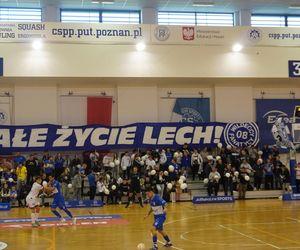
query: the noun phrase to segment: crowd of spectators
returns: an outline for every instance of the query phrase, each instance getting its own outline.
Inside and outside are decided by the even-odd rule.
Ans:
[[[247,148],[239,149],[228,146],[224,148],[220,143],[217,148],[192,149],[186,144],[181,148],[176,150],[166,149],[141,151],[136,150],[119,153],[109,152],[105,153],[95,151],[72,155],[60,153],[51,154],[47,152],[40,154],[31,154],[27,156],[17,153],[10,157],[1,158],[0,171],[1,187],[0,191],[1,201],[6,202],[17,200],[19,206],[24,206],[26,196],[29,191],[35,176],[42,176],[43,180],[47,181],[49,175],[54,174],[56,179],[61,182],[63,194],[66,200],[76,199],[81,200],[86,196],[92,200],[98,195],[102,201],[110,203],[122,203],[122,197],[129,195],[131,174],[133,167],[137,167],[140,177],[141,191],[145,190],[149,187],[156,187],[159,194],[167,200],[175,202],[181,193],[188,192],[187,180],[204,182],[208,195],[233,195],[233,191],[239,191],[239,199],[244,199],[246,190],[262,190],[281,189],[285,192],[289,191],[290,176],[288,168],[281,162],[279,151],[276,147],[265,146],[261,149],[255,148]],[[300,191],[300,165],[296,170],[297,191]]]

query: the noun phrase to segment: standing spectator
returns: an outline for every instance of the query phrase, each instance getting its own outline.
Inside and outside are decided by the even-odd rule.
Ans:
[[[166,155],[165,150],[162,149],[160,153],[160,156],[159,163],[161,167],[161,170],[165,171],[165,169],[166,171],[168,166],[167,164],[167,160],[168,160]]]
[[[245,200],[247,188],[250,178],[247,172],[247,169],[244,167],[243,166],[240,170],[239,179],[239,185],[238,189],[239,193],[239,199]]]
[[[33,155],[30,155],[29,159],[26,161],[27,175],[27,183],[28,185],[32,185],[34,181],[33,178],[35,176],[39,176],[41,173],[40,168],[35,160]]]
[[[109,153],[108,153],[103,157],[103,161],[102,161],[105,171],[106,172],[111,171],[110,163],[113,162],[114,158],[113,159],[113,154]]]
[[[289,193],[290,179],[290,174],[288,169],[285,165],[281,165],[281,172],[282,186],[283,194],[288,193]]]
[[[183,153],[181,160],[181,175],[185,170],[186,172],[191,165],[191,157],[188,150],[184,150]]]
[[[224,184],[224,195],[227,196],[228,194],[229,191],[230,193],[230,195],[233,196],[233,178],[234,174],[232,168],[231,169],[231,164],[227,164],[225,169],[224,172],[224,182],[223,180]]]
[[[104,193],[106,186],[105,188],[105,183],[103,178],[101,175],[99,179],[97,182],[97,190],[101,198],[101,201],[104,202],[104,201],[105,191]]]
[[[280,157],[281,156],[277,155],[273,157],[274,173],[275,189],[282,189],[282,181],[280,176],[281,174],[281,169],[282,171],[281,166],[283,165],[281,161],[280,162]],[[273,154],[277,153],[277,151],[274,151]]]
[[[298,163],[297,164],[297,165],[295,169],[296,179],[296,192],[299,193],[300,193],[300,162]]]
[[[92,172],[86,177],[88,177],[89,187],[89,192],[90,200],[94,200],[96,192],[96,178],[94,170],[92,168]]]
[[[204,177],[202,176],[203,170],[203,160],[201,156],[195,148],[191,156],[191,160],[192,176],[192,180],[196,180],[195,179],[196,174],[198,174],[198,176],[199,180]]]
[[[215,197],[216,196],[218,195],[219,187],[219,181],[221,178],[221,177],[215,166],[214,167],[213,165],[212,170],[209,175],[208,191],[208,195],[210,196],[214,193]]]
[[[254,173],[254,190],[260,190],[261,188],[262,181],[263,179],[264,171],[264,167],[262,163],[262,159],[260,158],[258,159],[257,159],[256,163],[253,167]]]
[[[167,162],[166,160],[166,165],[169,166],[170,165],[173,158],[173,153],[170,148],[167,148],[166,151],[165,155],[166,153]]]
[[[17,166],[21,163],[23,165],[25,164],[26,160],[26,159],[22,154],[21,156],[20,152],[17,152],[14,158],[14,162],[15,166]]]
[[[9,203],[10,201],[11,192],[9,188],[7,183],[4,183],[3,187],[1,191],[1,199],[3,203]]]
[[[55,159],[55,179],[59,181],[61,181],[60,177],[64,170],[64,161],[65,161],[60,153],[58,153]]]
[[[48,160],[47,157],[44,161],[44,165],[43,166],[45,175],[46,173],[47,178],[48,176],[53,174],[55,169],[55,163],[52,156],[49,156]]]
[[[26,181],[21,181],[20,184],[18,191],[17,189],[17,194],[18,206],[21,207],[25,207],[26,203],[25,199],[28,194],[29,190],[28,191],[28,187],[25,182]]]
[[[17,180],[17,191],[19,191],[21,183],[22,182],[26,182],[27,178],[27,169],[23,164],[19,163],[16,170]]]
[[[123,172],[122,177],[125,178],[129,178],[130,173],[131,161],[131,157],[130,157],[128,152],[125,152],[125,153],[121,159],[121,168]]]
[[[74,177],[73,180],[73,184],[74,192],[75,200],[81,200],[81,192],[82,182],[82,178],[80,173],[78,169],[77,172]]]
[[[266,164],[264,165],[265,181],[265,189],[268,190],[273,189],[273,168],[274,168],[272,163],[271,162],[269,158],[268,157]]]
[[[71,182],[71,179],[70,172],[69,168],[65,167],[63,173],[61,175],[61,183],[62,193],[65,199],[65,200],[69,200],[69,191],[68,184],[72,183]]]
[[[96,167],[97,167],[99,159],[99,154],[95,149],[95,151],[90,153],[89,158],[91,163],[91,167],[92,169]]]
[[[78,169],[77,166],[80,165],[81,165],[81,161],[78,155],[76,153],[74,157],[72,160],[70,165],[71,175],[72,177],[78,173]]]

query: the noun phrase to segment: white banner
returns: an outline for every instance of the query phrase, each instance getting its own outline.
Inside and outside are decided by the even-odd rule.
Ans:
[[[151,37],[151,42],[155,44],[171,44],[194,45],[232,45],[236,43],[240,43],[244,45],[253,46],[300,46],[300,28],[289,28],[285,27],[279,28],[272,28],[266,27],[260,28],[244,26],[242,27],[215,27],[193,26],[152,26],[151,29],[152,36]]]
[[[150,25],[126,25],[104,24],[97,24],[53,23],[0,23],[0,42],[30,42],[33,40],[39,39],[51,42],[78,43],[122,43],[126,44],[135,43],[140,40],[146,41],[150,40]]]
[[[264,27],[260,28],[244,26],[242,27],[217,27],[195,26],[170,26],[148,25],[147,24],[139,25],[103,24],[51,23],[4,23],[0,22],[0,42],[31,42],[32,40],[39,39],[49,42],[76,43],[96,43],[119,44],[134,44],[140,41],[150,44],[171,44],[194,45],[216,45],[223,46],[232,45],[235,43],[241,43],[247,46],[300,46],[300,28],[289,28],[285,27],[275,28]]]

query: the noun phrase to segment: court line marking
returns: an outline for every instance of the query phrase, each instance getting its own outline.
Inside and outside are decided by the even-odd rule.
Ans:
[[[223,225],[219,224],[219,226],[229,231],[232,231],[241,235],[245,237],[249,238],[258,242],[263,243],[266,245],[270,246],[277,249],[281,249],[281,248],[274,245],[261,240],[251,236],[245,234],[233,229],[229,227],[227,227]]]
[[[276,238],[290,242],[295,244],[300,245],[300,242],[296,241],[293,240],[288,238],[277,235],[264,230],[253,227],[249,227],[262,233],[264,233],[270,235]]]
[[[293,221],[300,222],[300,220],[295,219],[290,217],[287,217],[285,218]]]
[[[179,250],[184,250],[184,249],[173,246],[171,246],[171,248]],[[158,242],[162,244],[163,245],[165,244],[161,241],[159,239]]]
[[[202,241],[192,240],[185,237],[184,235],[193,232],[197,232],[201,230],[195,230],[193,231],[188,231],[184,233],[183,232],[180,236],[181,239],[188,241],[197,243],[213,245],[226,246],[242,247],[257,246],[263,246],[266,244],[239,244],[223,243],[215,243]],[[225,230],[222,228],[214,228],[214,230]]]

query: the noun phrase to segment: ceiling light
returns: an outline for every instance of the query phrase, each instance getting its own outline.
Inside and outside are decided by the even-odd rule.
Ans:
[[[292,9],[300,9],[300,5],[298,4],[293,4],[295,5],[290,5],[289,8]]]
[[[32,47],[36,50],[40,50],[42,48],[43,44],[40,40],[36,40],[32,42]]]
[[[99,4],[101,2],[94,0],[91,2],[94,4]]]
[[[243,49],[243,45],[242,45],[238,43],[234,44],[232,47],[232,51],[235,52],[239,52]]]
[[[141,42],[139,43],[137,43],[136,46],[136,50],[139,51],[143,51],[146,47],[145,43]]]
[[[110,5],[114,4],[114,1],[112,0],[113,1],[107,0],[103,1],[100,2],[105,5],[106,3],[106,5]]]
[[[192,5],[192,6],[197,7],[213,7],[215,4],[212,2],[194,2]]]

